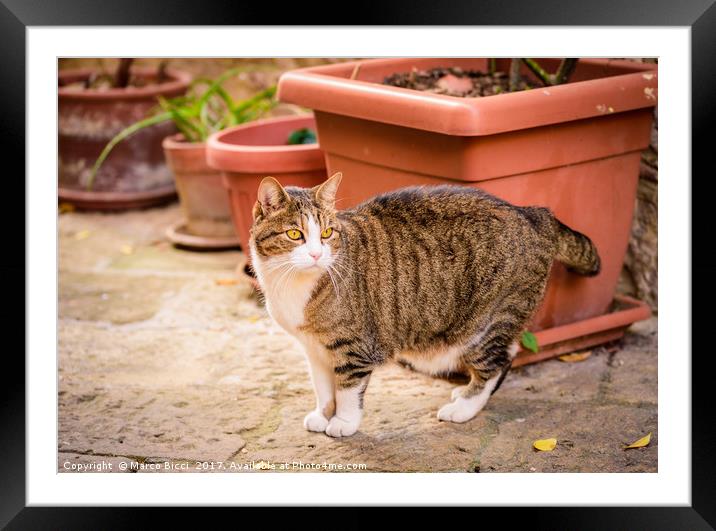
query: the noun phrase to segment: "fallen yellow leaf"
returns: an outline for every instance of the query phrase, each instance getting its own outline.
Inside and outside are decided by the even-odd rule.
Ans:
[[[59,211],[61,214],[64,213],[71,212],[75,211],[75,207],[73,204],[64,202],[59,204]]]
[[[651,433],[650,431],[647,435],[641,438],[629,445],[625,447],[625,451],[627,449],[639,448],[647,446],[650,442],[651,437]]]
[[[551,451],[556,447],[557,441],[555,438],[549,438],[547,439],[537,440],[533,442],[533,446],[538,450],[547,452]]]
[[[120,251],[122,254],[129,255],[133,253],[133,247],[130,245],[124,245],[120,247]]]
[[[82,230],[75,233],[74,238],[77,240],[81,240],[85,239],[89,237],[91,233],[89,230]]]
[[[254,316],[250,316],[247,318],[249,322],[254,323],[258,322],[260,319],[260,317],[258,316],[252,315]]]
[[[222,279],[216,279],[215,281],[216,285],[225,286],[236,285],[238,282],[238,280],[234,278],[224,278]]]
[[[590,349],[589,351],[572,353],[563,355],[558,357],[559,360],[565,362],[570,363],[579,362],[583,361],[591,356],[592,352]]]

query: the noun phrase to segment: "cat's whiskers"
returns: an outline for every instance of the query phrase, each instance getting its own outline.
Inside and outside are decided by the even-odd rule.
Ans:
[[[284,264],[285,268],[280,273],[277,279],[273,280],[272,283],[273,284],[272,295],[273,296],[284,291],[284,289],[292,278],[297,268],[289,260]]]
[[[341,270],[339,266],[336,264],[331,264],[330,268],[332,272],[336,274],[341,282],[345,284],[346,280],[345,276],[346,272]]]
[[[293,266],[289,259],[282,259],[278,260],[274,260],[273,263],[267,263],[263,264],[265,278],[264,282],[265,282],[268,293],[265,294],[267,299],[269,294],[272,298],[275,294],[278,286],[281,281],[291,270]]]
[[[266,270],[267,273],[272,273],[278,270],[287,266],[291,265],[290,259],[281,259],[279,260],[275,260],[272,262],[268,263],[263,266]]]
[[[336,294],[336,299],[340,299],[340,295],[338,285],[334,277],[333,278],[332,270],[337,273],[337,271],[333,270],[333,266],[331,264],[326,270],[326,271],[333,286]]]
[[[345,272],[356,273],[356,270],[349,266],[344,260],[344,256],[342,253],[338,253],[332,264],[336,266],[341,268]]]
[[[340,261],[336,260],[330,266],[334,272],[338,275],[343,283],[347,282],[346,281],[345,276],[350,276],[351,274],[355,274],[355,271]]]
[[[282,292],[287,290],[288,286],[292,284],[300,269],[293,267],[289,269],[287,276],[285,274],[284,280],[280,288]]]
[[[356,271],[342,263],[334,263],[333,266],[339,271],[343,274],[354,274],[357,272]]]

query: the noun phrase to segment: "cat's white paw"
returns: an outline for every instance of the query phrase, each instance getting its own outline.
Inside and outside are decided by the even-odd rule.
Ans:
[[[451,395],[451,401],[455,401],[458,397],[462,396],[463,391],[467,388],[467,384],[463,386],[459,386],[453,389]]]
[[[326,434],[332,437],[352,436],[357,430],[361,420],[348,421],[335,416],[330,419],[325,430]]]
[[[485,382],[484,386],[480,393],[474,395],[467,398],[463,397],[461,392],[463,388],[458,388],[453,391],[454,401],[442,407],[438,412],[437,416],[439,420],[461,423],[469,420],[482,410],[488,401],[493,390],[494,390],[499,379],[499,375]],[[461,396],[454,396],[459,393]]]
[[[303,424],[305,429],[309,431],[318,432],[324,432],[330,421],[318,410],[314,410],[307,414],[304,418]]]
[[[454,402],[445,405],[438,411],[437,416],[439,420],[460,423],[466,422],[475,416],[481,408],[477,407],[474,398],[466,399],[461,397],[457,397]]]

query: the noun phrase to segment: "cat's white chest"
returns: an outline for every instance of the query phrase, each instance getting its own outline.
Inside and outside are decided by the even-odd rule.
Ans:
[[[271,273],[268,268],[254,257],[253,262],[265,298],[267,310],[272,318],[285,330],[293,335],[297,335],[298,329],[305,321],[304,311],[320,275],[298,273],[289,276],[280,272]]]
[[[266,306],[269,313],[274,320],[283,328],[287,331],[294,334],[297,332],[298,327],[304,323],[305,319],[304,311],[315,285],[315,281],[297,280],[291,286],[281,287],[276,286],[273,290],[270,280],[265,287]]]

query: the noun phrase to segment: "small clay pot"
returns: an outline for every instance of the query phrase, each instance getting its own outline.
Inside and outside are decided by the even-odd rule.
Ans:
[[[239,244],[231,217],[231,209],[228,192],[224,186],[220,171],[210,168],[206,160],[206,142],[194,143],[186,142],[180,133],[163,139],[163,146],[167,163],[173,173],[184,217],[183,223],[172,228],[170,239],[176,244],[188,247],[197,246],[208,249],[214,247],[218,248],[235,247]]]
[[[162,147],[163,138],[176,132],[175,124],[168,122],[143,129],[121,142],[114,148],[98,171],[90,190],[86,189],[91,169],[106,144],[119,132],[130,125],[147,117],[158,104],[157,96],[169,98],[182,95],[189,86],[192,77],[187,73],[171,70],[166,71],[169,80],[160,84],[151,83],[156,77],[156,69],[133,68],[133,74],[149,81],[144,87],[134,87],[84,90],[71,84],[90,78],[91,70],[64,70],[59,73],[60,86],[58,90],[58,137],[59,159],[58,165],[59,199],[81,208],[106,210],[144,207],[168,201],[175,197],[175,189],[171,172],[165,162]]]

